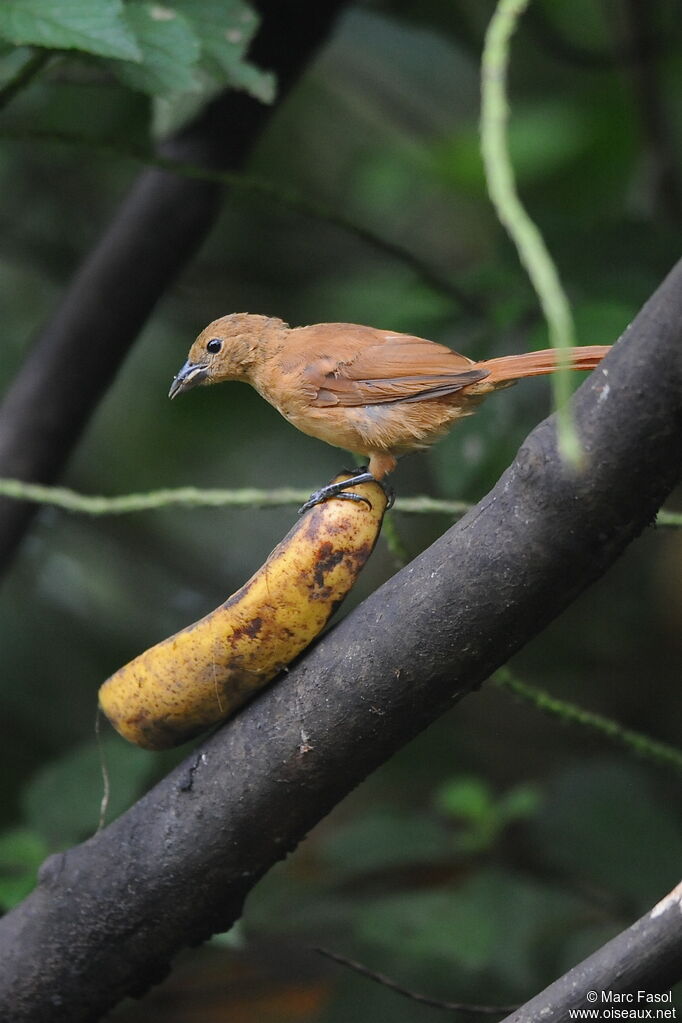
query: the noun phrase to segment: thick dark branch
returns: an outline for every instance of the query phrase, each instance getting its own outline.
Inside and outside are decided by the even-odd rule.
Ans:
[[[546,420],[529,436],[515,461],[490,494],[430,548],[352,612],[275,685],[268,689],[117,821],[85,843],[46,861],[36,891],[0,923],[0,1017],[20,1021],[88,1020],[130,991],[141,991],[163,974],[169,959],[179,948],[227,928],[239,916],[244,898],[256,881],[353,787],[447,708],[485,679],[597,578],[647,525],[679,476],[682,459],[682,261],[664,282],[614,350],[578,391],[573,404],[586,453],[586,469],[577,477],[557,459],[554,421]]]
[[[614,1002],[624,1008],[643,1010],[652,1007],[654,1016],[657,1008],[669,1008],[666,1003],[646,1002],[646,995],[665,993],[679,980],[682,973],[682,882],[654,908],[634,924],[505,1019],[502,1023],[534,1023],[540,1019],[545,1023],[563,1023],[575,1018],[570,1014],[573,1009],[597,1009],[600,1020],[605,1006],[613,1007]],[[626,995],[625,999],[611,999],[612,994]]]
[[[0,476],[45,482],[54,481],[154,306],[206,236],[217,217],[222,191],[216,184],[150,170],[141,174],[98,244],[82,265],[51,322],[34,343],[0,407]],[[273,110],[242,93],[230,91],[211,104],[196,123],[162,148],[163,154],[178,160],[225,170],[241,168]],[[327,3],[268,0],[260,4],[265,20],[252,50],[253,59],[278,73],[281,100],[326,34],[344,0]],[[4,500],[0,501],[0,568],[7,566],[36,509],[33,505]]]

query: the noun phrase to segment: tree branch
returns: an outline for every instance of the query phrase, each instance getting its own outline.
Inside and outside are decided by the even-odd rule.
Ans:
[[[681,978],[682,970],[682,882],[643,917],[505,1019],[502,1023],[534,1023],[538,1020],[548,1023],[564,1023],[573,1018],[570,1014],[572,1009],[596,1009],[599,1019],[610,993],[632,994],[632,1002],[626,999],[622,1006],[627,1009],[645,1009],[653,1005],[638,997],[639,990],[649,994],[666,991]],[[656,1008],[668,1008],[665,1004],[657,1004]]]
[[[31,347],[23,365],[0,406],[0,475],[48,483],[56,478],[148,316],[164,292],[207,235],[217,216],[223,190],[215,183],[188,179],[162,171],[150,170],[141,174],[104,235],[80,268],[55,315]],[[234,169],[243,165],[273,111],[244,93],[229,91],[213,102],[196,122],[161,148],[162,156],[215,169]],[[261,0],[264,22],[252,48],[252,59],[278,72],[280,101],[324,38],[344,0],[328,3]],[[35,511],[31,505],[0,500],[0,569],[8,564]],[[286,32],[295,21],[297,32]]]
[[[448,1001],[432,997],[405,987],[383,973],[369,968],[363,964],[329,949],[313,945],[312,950],[333,961],[354,971],[360,975],[369,979],[411,1000],[430,1007],[452,1012],[461,1012],[474,1015],[499,1015],[516,1009],[516,1005],[511,1006],[482,1004],[463,1002]]]
[[[83,844],[46,860],[35,892],[0,922],[0,1017],[33,1023],[90,1020],[128,993],[139,993],[162,976],[173,953],[232,925],[254,883],[360,781],[456,701],[476,687],[550,621],[609,566],[650,521],[679,476],[682,459],[682,262],[678,263],[623,337],[574,397],[574,416],[586,457],[586,468],[576,475],[557,457],[555,421],[549,418],[533,432],[495,488],[452,529],[327,633],[291,670],[215,734],[123,816]]]
[[[648,150],[654,209],[667,221],[671,220],[679,226],[682,221],[682,195],[676,163],[676,151],[667,121],[664,86],[661,80],[657,59],[655,33],[653,22],[656,12],[653,4],[643,5],[636,0],[628,0],[625,8],[630,24],[631,43],[634,59],[632,63],[632,75],[642,134]],[[675,22],[679,22],[679,12]]]
[[[608,50],[590,49],[562,34],[543,10],[532,6],[527,15],[528,26],[540,44],[553,56],[572,64],[581,69],[607,72],[636,63],[639,58],[637,43],[632,40],[619,41],[613,40]],[[676,44],[679,26],[678,12],[674,12],[666,31],[652,32],[649,41],[649,53],[653,59],[665,55],[671,51]]]
[[[60,131],[20,130],[0,129],[0,140],[58,144],[79,147],[88,152],[118,158],[125,158],[192,179],[208,181],[229,186],[232,190],[252,199],[266,200],[285,209],[334,226],[407,267],[427,286],[453,300],[471,315],[481,317],[487,311],[478,296],[463,289],[455,282],[442,275],[413,251],[347,216],[337,208],[296,190],[290,186],[285,187],[265,178],[222,170],[217,170],[174,159],[133,144],[124,144],[119,141],[94,141],[82,135]]]

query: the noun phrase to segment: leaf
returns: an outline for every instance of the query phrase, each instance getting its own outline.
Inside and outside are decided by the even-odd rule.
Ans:
[[[490,789],[486,782],[478,778],[457,778],[447,782],[440,787],[435,794],[434,801],[436,806],[439,811],[452,817],[474,821],[487,820],[493,809],[493,797]]]
[[[5,832],[0,837],[0,908],[7,910],[20,902],[34,888],[38,867],[50,852],[40,835],[30,829],[16,828]]]
[[[214,77],[243,90],[265,103],[273,102],[275,93],[275,79],[273,74],[259,68],[243,59],[249,45],[258,27],[259,20],[252,8],[241,0],[174,0],[173,7],[183,13],[192,23],[202,45],[205,69]]]
[[[456,887],[433,892],[414,891],[378,899],[360,907],[357,914],[356,937],[371,948],[384,949],[414,964],[450,965],[481,974],[489,973],[517,990],[529,989],[542,982],[539,948],[543,948],[543,955],[558,956],[568,932],[582,924],[584,908],[578,899],[538,882],[504,870],[482,870]]]
[[[48,842],[51,848],[61,848],[91,835],[97,828],[103,784],[99,749],[93,741],[70,751],[60,759],[49,763],[33,778],[24,792],[22,800],[26,822]],[[115,736],[103,741],[104,760],[109,774],[111,793],[107,817],[109,820],[123,812],[139,795],[155,767],[154,757],[147,752],[124,744]]]
[[[199,83],[195,73],[201,50],[199,40],[187,19],[172,7],[155,3],[131,2],[126,5],[125,16],[137,39],[141,54],[141,63],[117,62],[111,67],[123,83],[134,89],[153,95],[199,90]]]
[[[163,137],[175,131],[197,115],[204,105],[229,86],[246,91],[262,102],[271,103],[275,94],[275,76],[243,59],[247,48],[258,26],[258,18],[250,5],[239,0],[171,0],[162,8],[172,10],[183,16],[191,26],[201,46],[201,55],[191,90],[177,88],[156,96],[153,111],[153,130],[156,137]]]
[[[34,45],[57,49],[74,49],[97,55],[135,61],[140,59],[140,51],[125,20],[122,0],[46,0],[4,0],[0,5],[0,34],[16,45]]]
[[[273,72],[264,70],[249,62],[240,60],[232,65],[229,69],[228,80],[235,88],[239,88],[246,92],[263,103],[270,104],[274,101],[276,94],[276,77]]]
[[[410,960],[443,961],[457,964],[471,970],[481,970],[492,961],[495,937],[496,913],[488,898],[481,899],[479,892],[471,894],[464,889],[457,892],[433,891],[425,892],[415,891],[373,900],[364,908],[359,909],[357,921],[357,936],[370,946],[385,947],[394,951],[399,949],[402,955]]]
[[[475,777],[467,778],[450,779],[435,792],[434,804],[440,812],[457,820],[462,828],[455,844],[459,851],[472,853],[484,851],[492,847],[505,826],[515,820],[533,815],[539,804],[539,794],[533,786],[516,786],[497,799],[485,781]]]
[[[399,866],[450,858],[452,854],[451,840],[447,830],[436,821],[424,814],[402,814],[396,811],[379,809],[352,820],[331,833],[323,847],[323,855],[331,867],[335,877],[385,871]]]
[[[548,789],[543,809],[531,827],[549,861],[572,877],[598,885],[606,891],[638,899],[643,906],[655,901],[679,880],[679,864],[682,859],[682,828],[670,809],[652,789],[644,772],[635,767],[617,762],[607,761],[581,765],[564,772]]]
[[[195,88],[181,93],[173,92],[155,96],[152,109],[152,129],[154,137],[163,138],[175,132],[197,116],[205,105],[222,91],[223,86],[200,66],[195,70]]]
[[[534,784],[521,784],[510,789],[499,801],[497,807],[501,820],[507,823],[533,817],[537,814],[542,804],[542,795],[540,789]]]

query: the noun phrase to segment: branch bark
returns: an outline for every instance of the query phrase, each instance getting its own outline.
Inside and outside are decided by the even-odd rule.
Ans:
[[[548,1023],[566,1023],[573,1018],[571,1009],[596,1009],[596,1018],[601,1018],[605,1005],[619,1004],[627,1010],[653,1008],[654,1015],[657,1008],[668,1009],[667,1003],[646,1002],[646,995],[665,993],[679,980],[682,972],[682,882],[643,917],[506,1018],[502,1023],[534,1023],[538,1020]],[[613,994],[627,996],[621,1000],[611,998]],[[645,997],[639,997],[640,990]]]
[[[0,407],[0,476],[43,482],[52,482],[59,474],[83,430],[156,303],[205,238],[218,215],[223,190],[219,185],[175,176],[157,169],[142,172],[103,236],[81,266],[54,317],[34,343]],[[162,147],[162,155],[215,169],[232,170],[242,167],[274,110],[243,93],[229,91],[212,103],[195,123]],[[280,102],[325,37],[345,0],[334,0],[330,3],[260,0],[264,23],[253,45],[251,58],[278,73]],[[8,565],[34,514],[37,506],[0,499],[0,570]]]
[[[609,566],[647,525],[679,476],[682,459],[682,262],[678,263],[615,348],[574,396],[574,412],[587,457],[586,469],[577,476],[557,459],[555,423],[547,419],[529,436],[512,465],[485,499],[408,567],[396,575],[324,637],[285,676],[212,737],[123,816],[87,842],[45,861],[36,891],[0,923],[0,1017],[32,1023],[91,1020],[126,994],[139,993],[162,976],[173,953],[232,925],[254,883],[363,778],[446,709],[478,685],[539,631]]]

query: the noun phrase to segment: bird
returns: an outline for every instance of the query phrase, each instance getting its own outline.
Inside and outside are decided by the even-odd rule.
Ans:
[[[362,482],[376,481],[389,492],[384,478],[393,471],[401,455],[426,448],[444,436],[458,419],[471,415],[488,395],[523,378],[553,373],[562,362],[575,370],[593,370],[610,349],[607,345],[545,350],[474,361],[444,345],[416,336],[352,323],[323,323],[293,328],[277,317],[246,313],[232,313],[214,320],[195,338],[186,361],[171,383],[170,399],[197,386],[237,380],[248,383],[290,423],[304,433],[367,458],[368,466],[345,480],[316,490],[300,511],[333,496],[359,500],[352,488]]]

